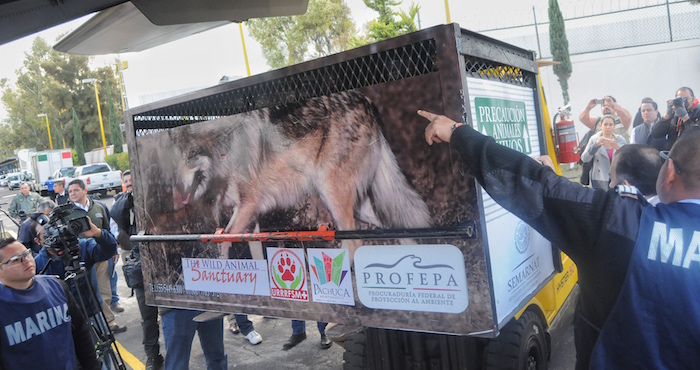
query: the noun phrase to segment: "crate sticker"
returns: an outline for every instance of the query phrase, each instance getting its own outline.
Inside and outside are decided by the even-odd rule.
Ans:
[[[309,301],[308,292],[307,275],[305,267],[305,259],[303,249],[298,249],[276,248],[268,247],[267,251],[270,275],[270,292],[272,298],[299,301]]]
[[[474,100],[474,106],[479,132],[485,135],[493,137],[497,143],[526,154],[532,154],[532,146],[530,136],[528,129],[526,106],[525,102],[512,100],[494,98],[476,97]]]
[[[307,249],[309,263],[312,301],[316,302],[340,304],[354,306],[355,303],[349,262],[348,251],[344,249],[310,249]]]
[[[252,295],[269,296],[270,292],[267,274],[267,266],[266,261],[245,259],[241,260],[226,260],[195,258],[182,258],[183,274],[185,289],[189,291],[200,291],[222,293]]]
[[[363,246],[357,250],[354,262],[358,295],[362,304],[370,308],[381,309],[451,313],[460,313],[467,309],[468,303],[467,284],[464,257],[461,251],[453,245],[401,245],[397,246]]]

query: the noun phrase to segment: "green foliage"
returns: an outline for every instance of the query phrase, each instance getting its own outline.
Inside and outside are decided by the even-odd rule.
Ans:
[[[73,165],[75,168],[75,166],[79,166],[81,165],[78,153],[75,149],[71,149]]]
[[[127,152],[118,153],[109,155],[105,158],[105,162],[110,165],[113,170],[119,170],[124,171],[130,168],[129,156]]]
[[[82,130],[81,132],[80,122],[76,114],[75,109],[72,109],[72,115],[73,119],[72,122],[74,142],[74,148],[76,152],[74,158],[78,157],[78,165],[86,165],[85,157],[84,153],[85,154],[82,136]]]
[[[119,126],[119,121],[118,121],[111,95],[109,81],[107,81],[107,104],[109,112],[110,140],[111,144],[114,145],[114,153],[123,153],[123,143],[121,130]]]
[[[379,14],[378,18],[371,21],[366,25],[366,34],[360,37],[355,37],[351,42],[351,47],[357,47],[402,35],[407,33],[414,32],[418,30],[415,22],[415,18],[421,8],[413,2],[411,5],[408,12],[400,11],[396,11],[391,8],[401,5],[402,1],[396,0],[364,0],[365,5]]]
[[[23,64],[16,72],[16,81],[13,85],[6,79],[0,80],[0,94],[8,115],[0,125],[0,154],[11,155],[15,149],[23,147],[41,150],[50,148],[45,118],[36,117],[41,113],[48,114],[55,149],[61,147],[64,138],[68,147],[75,148],[75,132],[82,133],[83,147],[88,150],[102,146],[94,88],[92,84],[82,84],[82,78],[97,78],[97,86],[101,96],[109,88],[112,94],[118,93],[114,69],[108,66],[94,70],[89,67],[90,57],[56,52],[43,38],[38,37],[34,40],[31,50],[26,52]],[[83,125],[77,132],[72,125],[79,120],[83,121]],[[111,87],[106,87],[105,82],[111,82]],[[116,113],[121,115],[121,109]]]
[[[549,9],[548,7],[550,26],[549,24],[550,42],[550,47],[554,61],[560,62],[553,66],[553,73],[557,76],[561,86],[565,105],[569,102],[568,85],[568,79],[571,75],[572,71],[572,67],[569,55],[568,44],[563,16],[560,10],[557,0],[549,0]]]
[[[271,68],[279,68],[343,51],[348,49],[350,40],[355,32],[355,25],[351,18],[350,10],[342,0],[310,0],[307,11],[304,15],[254,19],[246,23],[252,37],[261,44],[264,56]]]

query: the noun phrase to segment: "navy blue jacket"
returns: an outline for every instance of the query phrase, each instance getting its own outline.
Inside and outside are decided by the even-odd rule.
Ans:
[[[607,319],[619,295],[639,231],[640,217],[646,202],[620,196],[613,190],[607,190],[587,188],[558,175],[532,158],[498,144],[492,138],[484,136],[466,125],[458,128],[453,133],[450,145],[459,152],[467,171],[471,173],[495,201],[527,223],[573,259],[579,269],[580,303],[577,308],[576,325],[577,369],[588,368],[588,362],[600,329]]]

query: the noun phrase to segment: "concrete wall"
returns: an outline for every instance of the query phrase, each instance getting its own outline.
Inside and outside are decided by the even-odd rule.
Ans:
[[[575,118],[577,131],[581,138],[588,129],[578,121],[578,116],[590,99],[611,95],[634,116],[643,98],[650,97],[656,101],[662,114],[665,110],[665,101],[674,97],[678,87],[687,86],[695,91],[696,96],[700,95],[700,39],[691,40],[578,55],[571,57],[573,71],[569,81],[569,92],[572,114]],[[564,105],[559,83],[550,66],[540,69],[543,86],[551,115],[556,114],[556,108]],[[600,109],[596,108],[591,112],[597,116],[601,115]]]

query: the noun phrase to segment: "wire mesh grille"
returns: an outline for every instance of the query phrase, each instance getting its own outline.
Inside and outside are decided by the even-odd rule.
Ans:
[[[191,100],[187,102],[173,105],[134,115],[133,120],[136,136],[140,136],[179,126],[278,105],[293,103],[312,98],[354,89],[408,78],[438,71],[438,58],[434,39],[428,39],[419,42],[307,71],[249,86]]]
[[[490,61],[466,55],[465,57],[465,68],[467,73],[467,77],[471,77],[497,81],[520,86],[533,87],[534,79],[535,75],[519,68]]]

